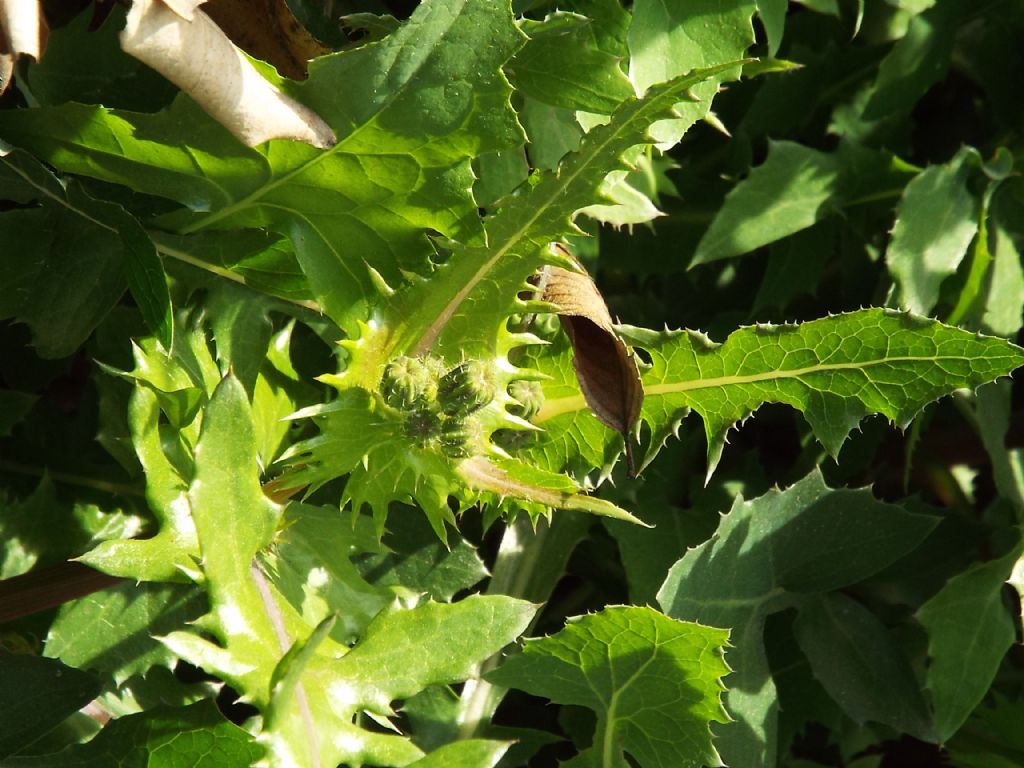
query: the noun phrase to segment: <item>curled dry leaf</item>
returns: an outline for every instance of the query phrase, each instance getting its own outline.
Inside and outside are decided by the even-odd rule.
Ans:
[[[283,75],[294,80],[306,79],[308,60],[329,53],[331,49],[323,45],[302,26],[292,13],[285,0],[209,0],[202,9],[227,35],[238,46],[254,57],[271,64]]]
[[[193,9],[191,22],[176,13],[160,0],[135,0],[120,38],[123,50],[158,71],[190,96],[209,114],[248,146],[255,146],[271,139],[291,139],[308,143],[319,148],[328,148],[336,142],[333,132],[315,112],[285,95],[260,75],[250,62],[215,23],[200,9]]]
[[[0,0],[0,26],[2,33],[0,40],[0,52],[11,55],[16,58],[22,55],[29,56],[38,61],[44,51],[48,32],[48,28],[38,0]]]
[[[631,434],[640,414],[643,398],[643,387],[636,362],[631,351],[614,330],[612,320],[606,304],[594,282],[581,265],[577,264],[579,272],[553,266],[548,266],[541,280],[543,300],[557,306],[561,324],[572,344],[574,355],[573,362],[577,378],[588,407],[601,422],[623,435],[630,473],[635,475]],[[564,248],[556,246],[568,256]]]
[[[20,56],[28,56],[38,61],[45,49],[48,27],[41,11],[39,0],[0,0],[0,95],[2,95],[13,78],[14,65]]]

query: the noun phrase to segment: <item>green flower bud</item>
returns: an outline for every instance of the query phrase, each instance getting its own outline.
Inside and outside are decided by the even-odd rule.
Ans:
[[[466,458],[479,453],[483,442],[483,431],[479,422],[473,418],[456,418],[443,419],[439,439],[439,443],[443,452],[448,456],[454,458]]]
[[[430,367],[423,360],[401,355],[386,366],[380,387],[381,394],[388,405],[402,411],[433,404],[436,399],[438,386],[436,377],[431,371]]]
[[[509,407],[509,411],[513,414],[528,420],[539,412],[544,402],[544,395],[540,382],[528,380],[515,380],[509,387],[509,394],[518,402]]]
[[[453,368],[442,377],[438,387],[437,399],[444,413],[453,416],[466,416],[484,407],[494,399],[495,387],[493,369],[487,364],[479,360],[469,360]]]
[[[439,416],[435,411],[425,408],[420,408],[407,413],[403,422],[403,430],[406,436],[410,437],[419,447],[425,447],[435,440],[441,433],[442,424]]]

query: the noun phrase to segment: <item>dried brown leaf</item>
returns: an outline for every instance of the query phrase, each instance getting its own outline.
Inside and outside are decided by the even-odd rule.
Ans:
[[[333,132],[316,113],[282,93],[261,75],[215,23],[200,9],[195,9],[190,22],[159,0],[134,0],[120,39],[123,50],[156,70],[190,96],[210,115],[248,146],[255,146],[271,139],[290,139],[305,142],[320,148],[328,148],[336,142]]]
[[[329,53],[331,49],[325,46],[309,33],[292,14],[285,0],[210,0],[203,7],[204,12],[219,26],[236,45],[254,57],[271,64],[283,75],[294,80],[306,79],[308,60]]]
[[[614,330],[612,318],[598,288],[581,265],[578,272],[551,265],[542,279],[544,300],[558,307],[561,325],[569,337],[574,353],[573,363],[581,390],[589,408],[600,421],[623,435],[631,474],[635,472],[632,450],[631,433],[639,418],[643,399],[643,389],[638,367],[631,351]]]
[[[41,11],[39,0],[0,0],[0,54],[10,54],[15,60],[20,56],[28,56],[38,61],[45,49],[48,32],[48,27]]]

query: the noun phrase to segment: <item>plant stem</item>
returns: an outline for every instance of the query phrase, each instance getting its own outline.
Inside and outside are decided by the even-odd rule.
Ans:
[[[534,528],[529,518],[523,514],[506,526],[486,593],[507,595],[542,604],[547,600],[564,571],[565,565],[576,544],[584,537],[592,521],[589,515],[556,511],[550,522],[542,520]],[[467,680],[463,689],[457,718],[459,738],[464,739],[482,736],[506,690],[490,683],[483,677],[500,663],[501,657],[499,653],[480,664],[474,676]],[[526,632],[531,631],[540,615],[540,607]]]

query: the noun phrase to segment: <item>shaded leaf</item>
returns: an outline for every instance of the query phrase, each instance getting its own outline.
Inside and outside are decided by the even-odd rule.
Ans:
[[[565,629],[550,637],[526,640],[522,654],[510,657],[487,679],[562,703],[589,707],[599,715],[593,748],[574,764],[601,766],[625,764],[623,753],[629,754],[641,768],[652,766],[697,766],[722,764],[711,742],[710,722],[724,723],[728,719],[720,703],[721,677],[729,671],[721,657],[729,635],[723,630],[675,621],[649,608],[614,606],[595,614],[570,619]]]
[[[774,490],[749,502],[738,498],[712,538],[689,552],[673,566],[657,598],[669,616],[732,629],[727,660],[734,673],[726,679],[728,710],[736,721],[720,728],[718,745],[726,764],[774,766],[777,752],[778,702],[762,639],[766,615],[801,604],[816,594],[846,587],[872,575],[914,549],[937,524],[937,518],[909,513],[902,508],[876,501],[867,490],[828,489],[817,470],[785,491]]]
[[[64,665],[57,660],[25,655],[15,655],[0,649],[0,674],[4,681],[0,701],[0,712],[4,725],[0,740],[0,758],[4,758],[27,746],[54,728],[67,717],[86,705],[101,691],[100,680],[90,674]]]
[[[145,674],[154,664],[171,668],[176,660],[153,636],[164,634],[182,627],[205,611],[205,603],[199,590],[184,585],[123,583],[65,605],[50,628],[45,651],[47,656],[58,659],[74,667],[92,670],[112,679],[117,686],[135,674]]]
[[[31,325],[42,355],[56,357],[68,355],[82,343],[118,299],[127,283],[150,329],[169,347],[173,330],[170,300],[163,269],[153,244],[137,221],[118,205],[89,197],[75,184],[65,185],[29,154],[0,142],[0,194],[22,201],[37,200],[41,208],[5,211],[0,219],[0,225],[34,257],[30,259],[9,257],[0,264],[9,289],[0,305],[0,316],[13,316]]]
[[[56,754],[17,758],[9,761],[10,768],[106,768],[115,765],[125,768],[142,768],[146,766],[173,766],[186,765],[192,768],[249,768],[263,753],[247,732],[224,718],[213,701],[205,701],[180,709],[158,707],[143,713],[129,715],[113,720],[88,743],[72,745]]]
[[[308,60],[329,53],[330,49],[319,42],[299,23],[284,0],[263,0],[258,4],[245,0],[210,0],[203,4],[202,10],[222,29],[230,40],[253,57],[271,64],[283,75],[294,80],[301,80],[306,78]]]
[[[1009,578],[1020,553],[1019,544],[1000,558],[982,563],[975,563],[965,571],[951,578],[941,590],[918,610],[916,616],[928,633],[928,653],[930,661],[926,675],[926,685],[935,713],[935,734],[940,743],[946,742],[957,732],[986,694],[1006,653],[1016,638],[1016,622],[1002,600],[1003,586]]]
[[[902,733],[908,733],[922,740],[933,740],[930,718],[921,689],[908,659],[879,619],[862,605],[840,593],[833,593],[802,602],[795,625],[795,633],[801,649],[807,657],[814,675],[849,717],[861,725],[868,720],[885,724]]]
[[[836,152],[826,153],[792,142],[770,141],[767,159],[733,187],[698,245],[690,266],[738,256],[805,229],[834,214],[860,197],[899,181],[906,175],[906,166],[888,155],[864,149],[852,144],[842,144]]]

